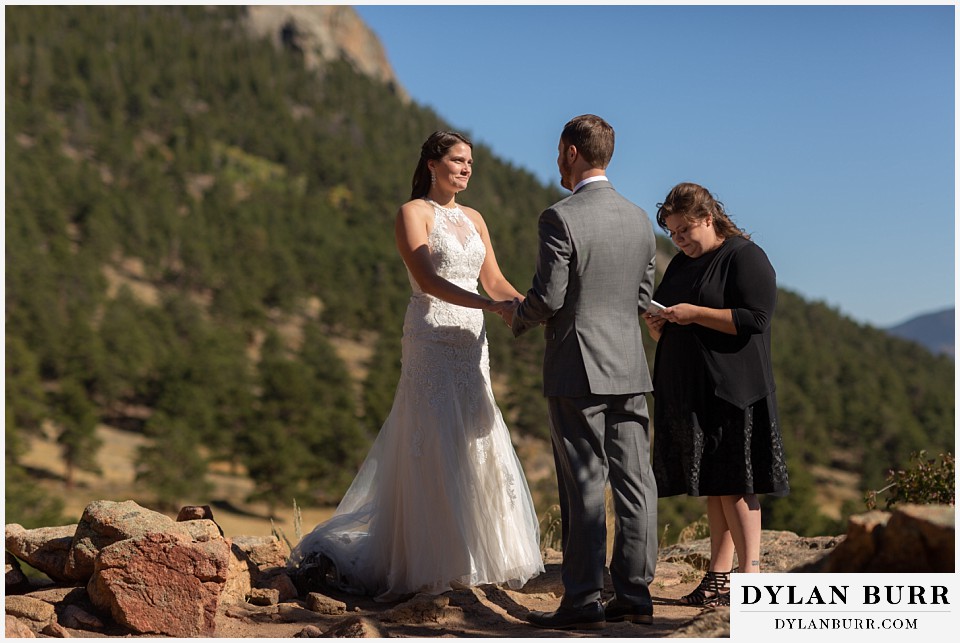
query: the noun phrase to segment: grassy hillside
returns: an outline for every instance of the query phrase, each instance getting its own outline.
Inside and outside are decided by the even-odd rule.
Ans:
[[[422,140],[445,122],[429,109],[404,103],[386,86],[358,74],[345,62],[329,64],[319,73],[307,71],[299,54],[253,40],[238,26],[243,7],[40,7],[10,7],[6,13],[6,460],[8,521],[43,522],[58,509],[22,464],[28,445],[42,439],[58,446],[64,485],[98,470],[104,425],[143,436],[133,467],[135,487],[158,507],[205,502],[216,492],[208,472],[228,468],[250,478],[249,498],[276,507],[336,503],[388,411],[399,372],[400,327],[410,286],[393,242],[393,214],[406,197]],[[953,364],[783,290],[775,322],[774,351],[785,434],[796,493],[770,510],[767,526],[811,533],[832,527],[821,509],[824,481],[845,473],[863,489],[878,488],[887,468],[906,462],[912,450],[953,450]],[[481,145],[475,148],[475,175],[462,200],[485,214],[504,273],[522,290],[530,283],[536,250],[536,215],[561,194]],[[539,383],[543,341],[534,333],[515,341],[501,324],[490,324],[491,359],[498,399],[516,437],[543,443],[548,427]],[[663,522],[682,524],[703,512],[695,501],[662,504]],[[659,239],[664,258],[673,253],[668,240]]]

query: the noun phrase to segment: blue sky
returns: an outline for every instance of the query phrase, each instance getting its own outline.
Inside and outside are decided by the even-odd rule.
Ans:
[[[653,214],[673,184],[689,179],[715,192],[734,218],[768,252],[781,284],[810,300],[824,301],[852,319],[882,327],[954,305],[955,195],[955,29],[953,4],[920,6],[755,6],[359,5],[355,9],[380,38],[401,84],[416,102],[431,107],[452,126],[548,183],[556,183],[556,144],[564,122],[581,112],[601,115],[615,127],[618,143],[608,175],[620,192]]]

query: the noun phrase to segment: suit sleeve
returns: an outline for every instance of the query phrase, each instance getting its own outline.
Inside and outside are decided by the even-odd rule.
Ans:
[[[541,214],[539,221],[539,249],[536,272],[533,283],[524,300],[515,312],[512,327],[514,336],[518,336],[552,317],[564,304],[569,280],[569,271],[573,248],[568,229],[557,213],[549,208]]]
[[[646,311],[652,298],[655,280],[656,256],[655,252],[648,264],[641,282],[638,295],[638,309],[641,311]]]
[[[777,294],[776,277],[775,272],[766,255],[760,247],[751,243],[738,252],[733,263],[730,277],[733,286],[732,309],[733,318],[738,334],[743,335],[762,333],[769,327],[775,309]]]

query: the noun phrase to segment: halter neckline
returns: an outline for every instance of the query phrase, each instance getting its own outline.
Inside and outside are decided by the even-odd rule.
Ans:
[[[436,208],[449,213],[462,213],[460,205],[455,203],[453,208],[448,208],[441,205],[432,199],[428,197],[424,197],[424,200],[431,204]]]

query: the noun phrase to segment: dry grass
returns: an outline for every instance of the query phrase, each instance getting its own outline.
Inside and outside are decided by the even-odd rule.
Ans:
[[[101,475],[78,471],[73,488],[66,488],[63,480],[65,472],[58,446],[50,439],[34,438],[29,441],[29,449],[22,459],[22,463],[34,474],[37,484],[64,501],[64,516],[71,522],[78,521],[85,507],[94,500],[134,501],[144,506],[150,506],[151,494],[136,483],[134,464],[138,447],[147,443],[148,439],[140,435],[115,429],[105,425],[98,425],[96,434],[104,443],[98,454],[98,462],[102,471]],[[252,489],[252,483],[241,471],[231,472],[229,468],[218,463],[206,475],[214,490],[209,498],[188,500],[183,504],[212,504],[215,519],[227,536],[270,536],[274,524],[280,528],[291,541],[295,540],[293,498],[289,506],[278,508],[271,522],[267,506],[261,503],[249,503],[244,500]],[[334,508],[300,508],[304,530],[308,531],[315,525],[331,516]]]

